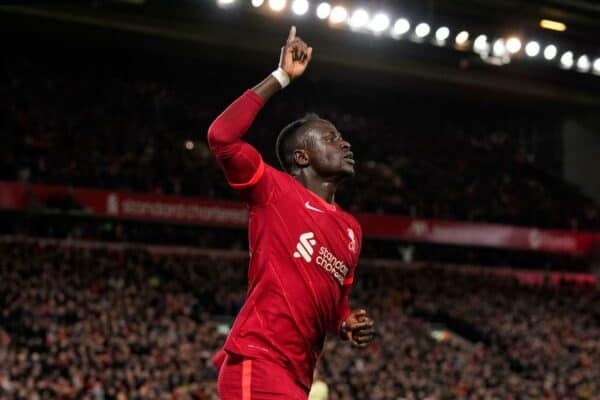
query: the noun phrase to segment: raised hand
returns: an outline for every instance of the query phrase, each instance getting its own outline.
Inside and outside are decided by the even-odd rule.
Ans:
[[[291,26],[286,44],[282,47],[279,65],[289,76],[292,81],[302,75],[306,69],[312,57],[312,53],[313,49],[306,44],[300,37],[296,36],[296,26]]]

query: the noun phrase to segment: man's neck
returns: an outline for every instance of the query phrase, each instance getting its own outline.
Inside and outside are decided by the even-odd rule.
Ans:
[[[337,184],[333,182],[324,180],[320,177],[316,176],[308,176],[304,174],[299,174],[301,175],[295,177],[303,186],[321,198],[326,202],[330,204],[333,204],[335,200],[335,195],[337,187]]]

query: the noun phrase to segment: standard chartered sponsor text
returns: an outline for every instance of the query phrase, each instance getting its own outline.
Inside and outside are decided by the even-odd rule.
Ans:
[[[169,218],[181,220],[191,220],[219,222],[234,224],[246,224],[248,219],[248,211],[244,209],[227,208],[216,206],[205,206],[196,204],[168,203],[156,201],[143,201],[130,199],[122,200],[122,211],[125,216],[140,216],[162,218]]]
[[[328,272],[332,274],[337,281],[342,285],[345,278],[348,272],[348,268],[343,262],[339,260],[326,248],[321,246],[319,250],[319,255],[316,259],[316,263]]]

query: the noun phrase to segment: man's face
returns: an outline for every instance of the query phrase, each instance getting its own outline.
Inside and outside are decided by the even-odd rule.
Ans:
[[[309,122],[308,129],[305,135],[306,147],[309,157],[311,166],[321,177],[329,177],[342,179],[346,177],[355,175],[353,154],[350,149],[351,147],[350,143],[344,140],[338,130],[331,122],[323,119]]]

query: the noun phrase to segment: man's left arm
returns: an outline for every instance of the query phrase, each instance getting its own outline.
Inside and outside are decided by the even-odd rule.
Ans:
[[[352,310],[349,304],[349,295],[352,287],[354,275],[354,271],[343,281],[341,301],[338,306],[337,317],[337,322],[335,332],[344,340],[349,340],[356,347],[363,348],[367,347],[374,338],[375,330],[374,325],[374,321],[368,317],[366,310],[362,309]],[[362,246],[362,234],[359,225],[356,230],[358,242],[356,248],[357,254],[360,254],[360,250]]]

